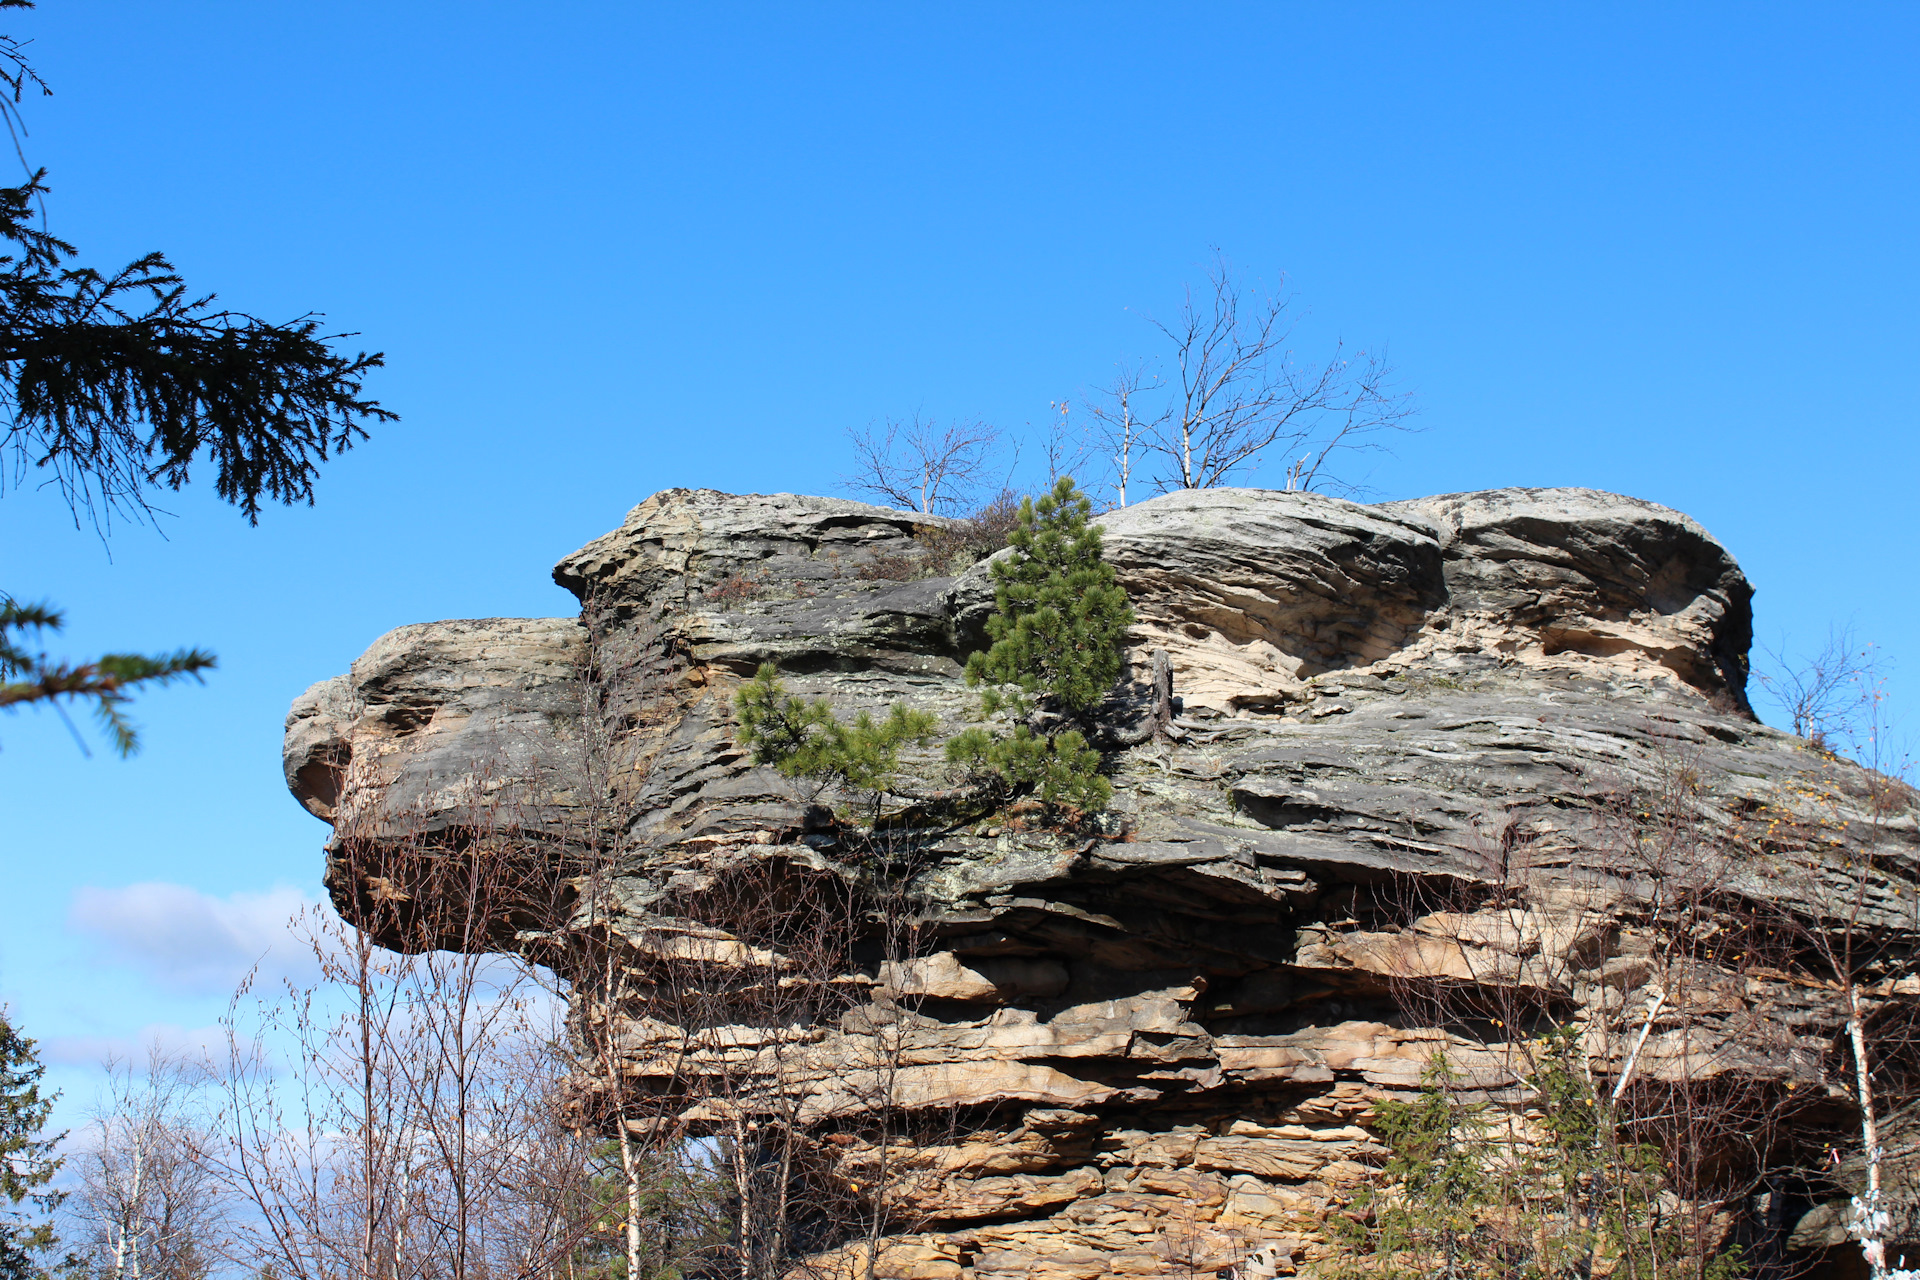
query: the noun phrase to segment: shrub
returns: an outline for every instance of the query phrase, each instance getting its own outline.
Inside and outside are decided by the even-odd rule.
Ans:
[[[1658,1148],[1630,1137],[1631,1130],[1587,1073],[1579,1028],[1558,1028],[1525,1044],[1523,1085],[1531,1095],[1524,1118],[1489,1102],[1465,1102],[1444,1054],[1435,1053],[1415,1097],[1377,1102],[1369,1126],[1389,1152],[1375,1185],[1360,1191],[1344,1211],[1327,1220],[1346,1248],[1322,1270],[1329,1280],[1414,1280],[1441,1274],[1465,1278],[1688,1275],[1704,1280],[1731,1280],[1744,1270],[1739,1251],[1712,1224],[1682,1211]]]
[[[973,513],[950,525],[924,527],[916,532],[916,539],[925,549],[928,571],[933,575],[959,574],[1009,544],[1009,536],[1018,524],[1020,501],[1011,490],[1004,490]]]
[[[1017,725],[1011,735],[997,738],[981,727],[966,728],[947,743],[947,758],[973,774],[994,777],[1009,790],[1033,792],[1050,811],[1068,807],[1090,814],[1104,809],[1111,798],[1111,784],[1100,773],[1101,753],[1088,746],[1080,732],[1069,730],[1050,736],[1034,733],[1027,725]]]
[[[703,592],[704,599],[723,605],[749,601],[758,597],[762,590],[761,584],[752,578],[739,573],[734,573]]]
[[[868,712],[860,712],[850,725],[837,719],[825,699],[809,701],[787,693],[772,663],[761,664],[755,678],[739,690],[735,699],[742,744],[750,748],[756,763],[773,766],[788,777],[810,777],[877,794],[890,792],[898,772],[900,751],[905,745],[924,743],[934,734],[935,716],[895,703],[885,720],[876,723]]]
[[[1105,807],[1112,789],[1098,771],[1100,760],[1082,731],[1119,676],[1121,641],[1134,615],[1110,565],[1103,561],[1101,527],[1090,524],[1091,502],[1064,476],[1047,496],[1023,501],[1008,539],[1014,554],[991,565],[997,607],[988,622],[989,649],[972,654],[965,669],[969,685],[980,687],[983,716],[1006,710],[1022,721],[1009,736],[996,736],[977,726],[958,735],[947,744],[948,759],[975,774],[996,778],[1011,791],[1035,790],[1048,807],[1070,806],[1090,813]]]
[[[987,625],[991,647],[970,657],[965,674],[969,685],[980,689],[982,715],[1010,710],[1018,721],[1009,733],[997,734],[980,725],[966,729],[946,743],[947,760],[1005,795],[1033,793],[1051,815],[1065,809],[1090,814],[1106,807],[1112,788],[1100,771],[1101,759],[1083,731],[1119,676],[1121,639],[1134,617],[1123,590],[1102,557],[1101,529],[1089,524],[1091,502],[1063,477],[1049,494],[1019,504],[1006,537],[1014,555],[991,565],[997,605]],[[734,698],[742,742],[757,761],[789,776],[811,778],[871,794],[876,811],[881,794],[895,794],[901,749],[929,741],[937,724],[932,714],[896,704],[880,722],[864,711],[849,722],[837,718],[828,702],[795,697],[783,687],[772,664],[764,664]],[[994,504],[974,518],[974,529],[992,531]]]

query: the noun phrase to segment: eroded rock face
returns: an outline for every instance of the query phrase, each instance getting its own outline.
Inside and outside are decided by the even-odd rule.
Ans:
[[[1379,1098],[1414,1088],[1440,1051],[1486,1096],[1521,1106],[1502,1009],[1578,1028],[1592,1071],[1617,1077],[1642,1031],[1638,1078],[1678,1088],[1725,1078],[1779,1112],[1780,1098],[1826,1096],[1844,1073],[1836,985],[1736,937],[1741,919],[1811,935],[1846,913],[1887,952],[1920,941],[1906,872],[1849,869],[1847,848],[1908,869],[1920,847],[1906,795],[1752,718],[1745,696],[1751,589],[1728,553],[1683,514],[1591,490],[1505,490],[1369,506],[1309,494],[1224,489],[1170,494],[1105,516],[1107,553],[1136,607],[1131,668],[1167,650],[1181,707],[1170,739],[1113,750],[1114,811],[1101,828],[1061,834],[1011,816],[920,805],[877,847],[834,818],[834,802],[751,764],[732,731],[731,692],[764,661],[845,716],[906,701],[957,728],[974,702],[960,673],[993,602],[984,564],[947,578],[939,519],[821,498],[664,491],[555,569],[582,618],[449,622],[402,628],[295,703],[287,734],[287,783],[308,810],[336,824],[330,884],[337,897],[367,892],[342,850],[448,837],[486,815],[574,879],[570,919],[507,935],[551,948],[590,935],[612,945],[622,998],[578,1001],[582,1035],[614,1035],[624,1076],[599,1090],[628,1114],[665,1107],[714,1132],[756,1105],[799,1124],[826,1196],[884,1196],[888,1240],[877,1273],[902,1277],[1094,1276],[1306,1269],[1330,1249],[1326,1219],[1383,1153],[1366,1125]],[[668,983],[777,968],[809,996],[776,1012],[658,999]],[[1843,1101],[1802,1110],[1763,1157],[1783,1168],[1847,1129]],[[1750,1257],[1771,1256],[1816,1196],[1809,1182],[1777,1181],[1769,1226],[1750,1227]],[[839,916],[797,933],[768,924],[782,901]],[[933,790],[945,768],[930,749],[907,772]],[[1111,716],[1137,715],[1142,688],[1123,682]],[[1890,1000],[1895,974],[1863,973]]]

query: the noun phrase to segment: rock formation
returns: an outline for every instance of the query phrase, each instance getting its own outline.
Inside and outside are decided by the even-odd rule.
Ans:
[[[993,605],[986,565],[968,565],[950,521],[825,498],[667,490],[555,568],[582,617],[441,622],[399,628],[293,704],[285,774],[300,803],[334,825],[327,883],[342,907],[397,893],[389,854],[406,846],[457,855],[502,839],[561,883],[564,919],[502,918],[497,942],[579,967],[576,1030],[613,1048],[583,1107],[725,1135],[755,1116],[793,1131],[808,1189],[789,1247],[844,1259],[878,1246],[877,1275],[928,1280],[1308,1271],[1332,1249],[1328,1221],[1383,1154],[1369,1123],[1377,1099],[1417,1088],[1437,1050],[1457,1064],[1464,1087],[1521,1113],[1512,1023],[1573,1025],[1596,1078],[1727,1100],[1714,1157],[1746,1191],[1718,1211],[1756,1266],[1844,1239],[1836,1210],[1829,1148],[1857,1149],[1842,986],[1820,947],[1853,936],[1863,1006],[1882,1019],[1911,994],[1920,844],[1907,792],[1753,717],[1746,698],[1751,589],[1731,555],[1692,519],[1654,504],[1582,489],[1504,490],[1368,506],[1300,492],[1221,489],[1172,493],[1104,516],[1107,552],[1138,613],[1125,682],[1110,704],[1114,746],[1111,814],[1078,832],[943,802],[937,749],[910,763],[927,796],[876,833],[855,830],[826,795],[752,765],[732,731],[731,693],[763,663],[847,716],[905,701],[957,727],[974,704],[960,673]],[[1176,716],[1157,734],[1145,672],[1155,649],[1171,656]],[[821,1215],[841,1200],[882,1215],[873,1247]],[[728,1003],[753,969],[779,974],[779,1009]]]

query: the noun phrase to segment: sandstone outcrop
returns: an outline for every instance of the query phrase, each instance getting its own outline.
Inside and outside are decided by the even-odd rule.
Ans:
[[[1883,1004],[1920,988],[1896,962],[1920,942],[1920,839],[1905,791],[1754,719],[1746,698],[1751,589],[1732,557],[1697,523],[1664,507],[1590,490],[1500,490],[1370,506],[1309,494],[1222,488],[1175,493],[1104,515],[1107,553],[1137,610],[1127,677],[1111,702],[1113,809],[1098,827],[1060,833],[1022,816],[923,803],[896,818],[880,860],[822,796],[751,763],[732,730],[731,693],[763,663],[847,715],[904,702],[958,726],[974,704],[961,673],[993,602],[986,565],[954,570],[940,519],[824,498],[667,490],[554,570],[583,603],[580,619],[495,619],[406,626],[294,703],[285,742],[288,786],[334,828],[328,882],[339,902],[372,893],[383,847],[469,841],[479,814],[573,884],[567,921],[503,923],[498,943],[565,955],[568,933],[604,939],[630,999],[579,1003],[581,1034],[612,1034],[623,1079],[599,1081],[604,1096],[721,1131],[730,1105],[784,1115],[820,1155],[818,1197],[887,1194],[879,1275],[922,1279],[1307,1271],[1331,1249],[1327,1220],[1383,1154],[1368,1124],[1377,1099],[1416,1088],[1437,1051],[1464,1071],[1462,1087],[1523,1111],[1505,1009],[1577,1027],[1592,1071],[1686,1090],[1714,1079],[1781,1124],[1723,1159],[1750,1164],[1755,1198],[1726,1210],[1756,1260],[1836,1242],[1819,1163],[1851,1131],[1839,986],[1805,943],[1847,928],[1873,940],[1857,979]],[[785,965],[791,985],[822,991],[773,1016],[676,1020],[646,994],[696,960],[702,973]],[[843,904],[844,948],[809,946],[747,916],[778,897]],[[1171,656],[1177,713],[1168,732],[1122,747],[1151,708],[1144,676],[1153,650]],[[944,767],[930,748],[907,771],[935,791]],[[824,1224],[807,1246],[851,1253]]]

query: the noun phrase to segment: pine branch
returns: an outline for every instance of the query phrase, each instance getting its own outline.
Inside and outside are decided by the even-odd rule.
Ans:
[[[23,647],[27,634],[62,630],[65,615],[44,604],[24,604],[0,594],[0,709],[9,710],[45,702],[60,711],[63,702],[92,702],[95,715],[121,757],[129,756],[138,750],[138,733],[123,711],[136,687],[161,687],[189,677],[199,681],[218,664],[214,655],[202,649],[181,649],[167,655],[107,654],[91,662],[74,663],[54,660]]]
[[[324,332],[314,313],[281,324],[215,306],[215,295],[193,297],[163,254],[147,254],[112,274],[64,265],[76,248],[32,225],[32,209],[46,190],[43,169],[22,186],[0,187],[0,237],[19,246],[18,253],[0,256],[0,399],[12,419],[0,436],[16,485],[38,471],[66,497],[77,521],[83,511],[98,524],[115,512],[137,519],[151,515],[149,495],[156,486],[178,491],[187,484],[196,461],[212,464],[216,493],[257,523],[263,501],[311,504],[319,464],[368,437],[364,425],[397,418],[363,393],[364,374],[385,364],[381,353],[336,353],[332,344],[352,334]]]

